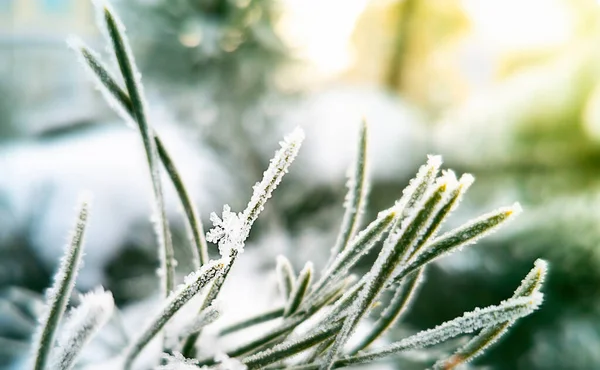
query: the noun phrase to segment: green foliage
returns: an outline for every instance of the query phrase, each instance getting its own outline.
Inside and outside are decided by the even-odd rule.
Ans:
[[[141,83],[124,31],[116,15],[107,4],[98,1],[97,11],[112,46],[125,86],[121,87],[93,52],[78,41],[71,44],[112,105],[139,131],[145,148],[159,217],[157,237],[160,247],[162,287],[167,294],[157,313],[149,316],[146,326],[134,334],[117,360],[121,369],[131,369],[150,341],[165,334],[165,327],[177,313],[195,297],[203,295],[198,316],[190,318],[187,326],[177,333],[178,343],[165,350],[163,369],[211,367],[259,369],[278,368],[329,369],[374,361],[409,350],[427,348],[466,333],[480,332],[448,359],[440,359],[434,367],[448,369],[474,358],[505,332],[515,321],[534,312],[542,302],[540,290],[546,270],[546,264],[539,261],[512,297],[497,305],[474,310],[452,320],[379,348],[371,348],[372,343],[400,320],[414,299],[428,264],[490,233],[514,217],[520,209],[518,204],[491,212],[439,236],[438,230],[474,179],[469,174],[457,180],[452,171],[445,171],[438,177],[442,158],[432,155],[395,204],[382,212],[361,231],[360,218],[367,196],[367,124],[361,127],[356,161],[350,179],[345,213],[339,235],[332,249],[331,259],[320,278],[313,284],[314,268],[309,261],[297,276],[288,260],[280,256],[276,268],[282,295],[287,304],[223,328],[219,335],[234,335],[238,331],[263,322],[278,320],[274,328],[224,354],[195,359],[197,339],[202,328],[218,319],[219,311],[213,304],[236,261],[241,256],[253,225],[297,155],[304,137],[299,128],[282,141],[244,211],[235,213],[225,204],[221,217],[211,213],[212,228],[206,235],[206,239],[218,245],[221,256],[218,260],[207,261],[203,234],[198,215],[165,147],[161,145],[147,117]],[[63,315],[73,286],[81,251],[87,211],[85,207],[81,211],[75,234],[48,298],[49,314],[42,322],[35,356],[35,369],[44,370],[50,353],[56,353],[57,362],[71,368],[82,347],[104,323],[112,310],[112,297],[99,299],[100,305],[82,303],[65,328],[63,343],[76,344],[54,348],[54,334]],[[191,246],[196,255],[195,268],[178,288],[174,289],[174,260],[169,239],[170,231],[165,217],[159,161],[163,164],[186,210],[186,217],[192,233]],[[346,350],[347,343],[355,330],[383,299],[385,292],[392,292],[392,298],[379,319],[353,349]],[[353,268],[365,253],[380,248],[376,261],[368,272],[357,280],[352,274]]]

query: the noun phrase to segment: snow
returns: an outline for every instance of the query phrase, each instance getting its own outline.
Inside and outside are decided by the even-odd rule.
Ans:
[[[137,240],[142,234],[133,232],[142,224],[142,230],[149,230],[148,216],[151,211],[151,186],[143,149],[136,132],[119,123],[95,129],[68,137],[44,141],[27,141],[0,148],[0,196],[7,201],[0,212],[6,222],[0,235],[0,245],[14,238],[23,230],[30,231],[30,241],[35,253],[49,270],[53,271],[63,252],[65,237],[72,226],[73,220],[72,208],[76,202],[77,194],[86,189],[94,194],[94,203],[86,239],[86,263],[78,278],[77,287],[84,291],[105,283],[104,268],[119,252],[123,245],[132,242],[153,247],[150,253],[156,253],[153,240]],[[214,209],[233,193],[234,184],[217,158],[206,147],[187,141],[181,131],[166,126],[159,131],[178,167],[192,197],[199,205],[200,210]],[[164,175],[167,214],[170,220],[183,222],[178,198]]]

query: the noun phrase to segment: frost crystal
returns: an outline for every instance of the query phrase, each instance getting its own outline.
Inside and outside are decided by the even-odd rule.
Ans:
[[[288,171],[289,167],[296,157],[298,153],[304,138],[304,133],[300,128],[296,128],[293,132],[284,138],[280,143],[281,147],[270,161],[270,165],[264,173],[262,181],[258,183],[253,187],[254,191],[250,201],[244,212],[244,216],[250,228],[260,213],[264,208],[266,201],[271,197],[274,190],[279,184],[284,176]]]
[[[214,212],[209,215],[214,227],[207,233],[206,238],[208,242],[218,243],[220,255],[224,257],[228,257],[232,249],[236,249],[239,252],[243,252],[244,242],[249,232],[249,228],[243,220],[242,215],[231,211],[229,205],[224,205],[223,208],[222,218],[218,217]]]

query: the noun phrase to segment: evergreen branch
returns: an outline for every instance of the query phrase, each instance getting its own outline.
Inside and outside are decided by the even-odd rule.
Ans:
[[[387,280],[392,274],[404,254],[429,225],[428,222],[441,201],[447,188],[447,179],[442,177],[435,188],[429,194],[424,201],[421,209],[409,218],[402,222],[403,226],[400,233],[396,236],[389,237],[372,268],[364,278],[365,282],[345,321],[342,329],[327,354],[322,366],[322,370],[330,369],[338,352],[348,339],[361,319],[371,307],[375,300],[383,289]]]
[[[70,296],[74,287],[76,278],[81,261],[83,248],[83,243],[88,220],[89,210],[89,199],[83,198],[80,202],[77,220],[69,243],[66,247],[64,256],[61,261],[59,269],[54,278],[54,282],[52,286],[46,293],[46,307],[38,328],[33,340],[34,344],[34,370],[45,370],[54,342],[57,329],[64,314]]]

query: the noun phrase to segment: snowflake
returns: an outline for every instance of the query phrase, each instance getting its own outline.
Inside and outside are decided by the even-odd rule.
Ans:
[[[235,249],[239,252],[243,252],[244,242],[248,234],[248,227],[241,213],[232,212],[228,205],[224,205],[223,208],[222,219],[213,212],[209,217],[213,224],[213,228],[206,234],[206,238],[209,242],[218,243],[220,255],[224,257],[229,257],[231,250]]]

